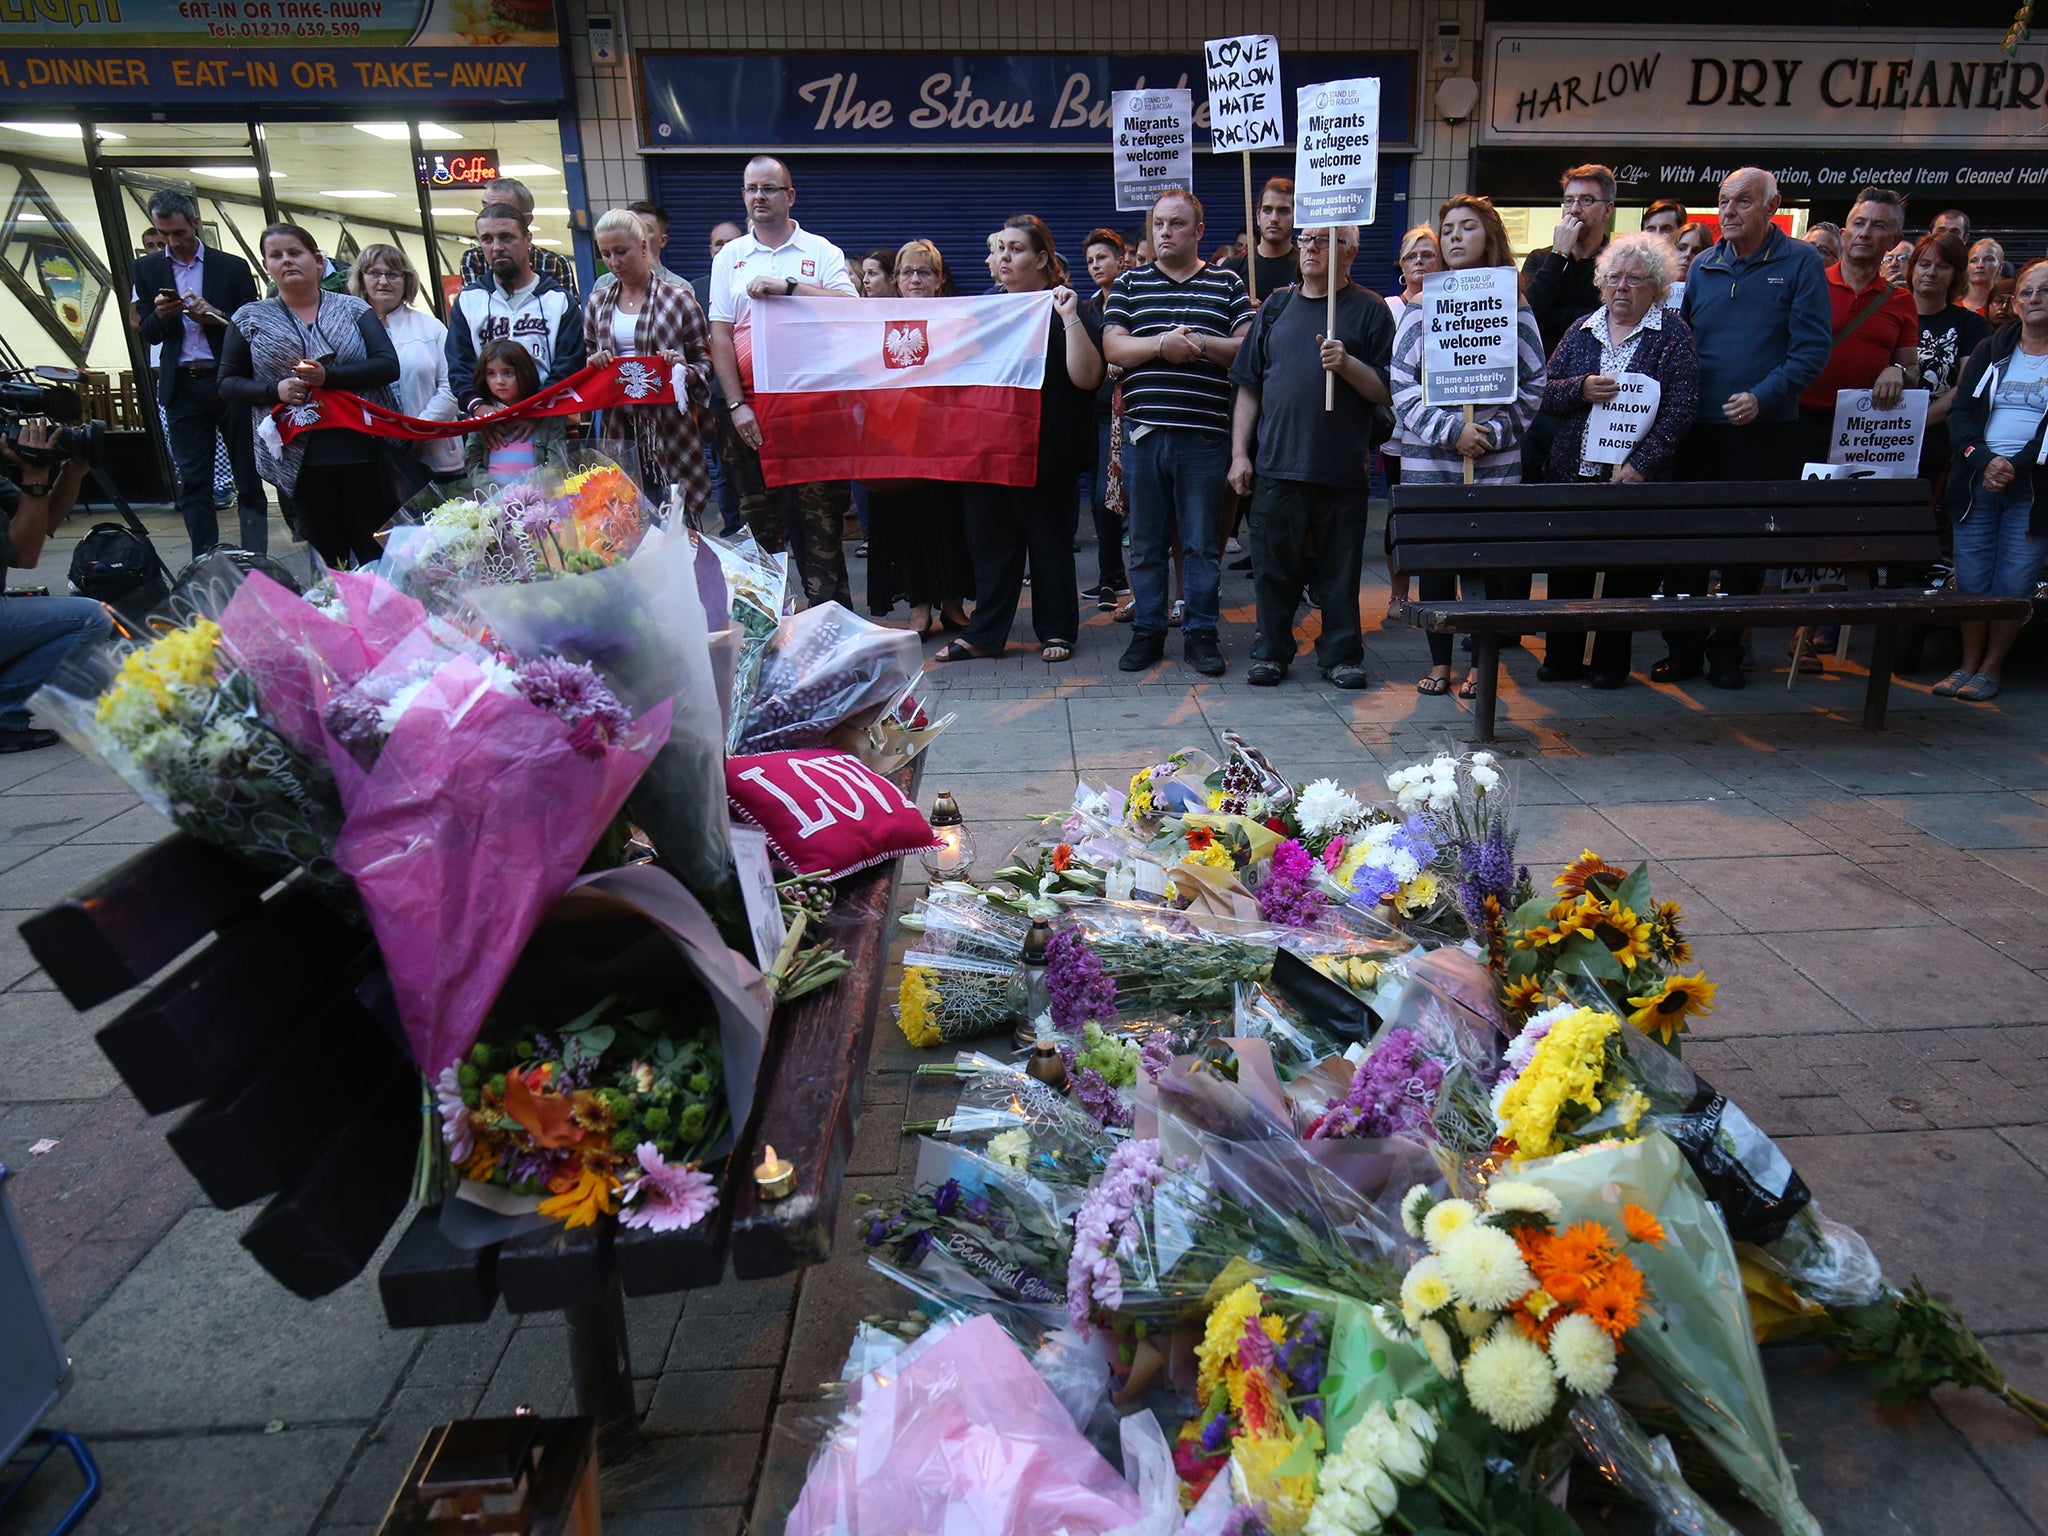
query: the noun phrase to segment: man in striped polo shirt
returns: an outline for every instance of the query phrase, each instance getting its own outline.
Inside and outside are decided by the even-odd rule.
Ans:
[[[1107,361],[1122,368],[1125,423],[1123,482],[1130,513],[1131,545],[1128,569],[1134,599],[1133,636],[1118,665],[1125,671],[1141,671],[1161,660],[1165,644],[1171,544],[1178,533],[1184,581],[1183,658],[1202,675],[1221,675],[1226,665],[1217,640],[1219,616],[1218,520],[1230,457],[1231,389],[1229,371],[1254,314],[1244,283],[1236,274],[1206,264],[1201,257],[1203,207],[1190,191],[1171,190],[1161,195],[1151,216],[1155,261],[1117,277],[1104,310],[1104,350]]]

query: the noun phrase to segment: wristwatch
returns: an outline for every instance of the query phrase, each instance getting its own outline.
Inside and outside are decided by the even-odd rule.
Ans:
[[[728,412],[735,411],[740,408],[744,407],[747,403],[744,398],[729,398],[726,402]]]
[[[799,283],[795,277],[786,277],[786,295],[791,296],[795,295]]]
[[[23,495],[31,497],[48,497],[54,489],[54,481],[34,484],[25,481],[18,484],[18,490]]]

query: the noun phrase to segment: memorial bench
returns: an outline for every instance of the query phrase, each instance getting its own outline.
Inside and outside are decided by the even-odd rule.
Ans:
[[[1533,631],[1647,630],[1862,623],[1876,627],[1862,722],[1866,729],[1882,729],[1899,632],[1907,625],[2027,617],[2027,599],[1964,595],[1947,589],[1875,585],[1880,567],[1894,580],[1919,574],[1942,554],[1926,481],[1872,479],[1852,481],[1698,482],[1632,485],[1401,485],[1394,488],[1386,540],[1393,591],[1389,617],[1432,633],[1471,634],[1477,683],[1476,742],[1494,741],[1501,637]],[[1539,600],[1426,600],[1409,596],[1410,580],[1422,574],[1515,571],[1718,568],[1832,566],[1871,574],[1871,590]]]
[[[419,1077],[403,1045],[374,941],[293,880],[282,885],[235,855],[178,832],[20,925],[30,951],[73,1006],[84,1011],[159,978],[96,1034],[101,1049],[149,1115],[187,1109],[166,1138],[213,1205],[226,1209],[266,1202],[239,1240],[273,1277],[308,1300],[331,1293],[363,1271],[409,1203],[424,1109]],[[509,1312],[565,1311],[578,1411],[613,1426],[634,1417],[622,1298],[716,1285],[728,1265],[740,1280],[781,1275],[828,1257],[871,1041],[896,896],[895,860],[843,880],[823,940],[845,951],[852,967],[834,984],[777,1008],[750,1117],[721,1170],[719,1207],[693,1230],[667,1233],[622,1228],[611,1217],[573,1231],[557,1227],[477,1250],[458,1248],[442,1235],[436,1206],[415,1214],[379,1272],[380,1297],[395,1329],[483,1322],[502,1298]],[[772,1145],[796,1170],[792,1194],[764,1200],[751,1177],[758,1148]],[[915,764],[896,777],[907,794],[915,794]]]

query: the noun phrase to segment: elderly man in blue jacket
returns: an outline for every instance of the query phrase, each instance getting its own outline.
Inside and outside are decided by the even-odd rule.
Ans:
[[[1682,313],[1694,332],[1700,363],[1700,415],[1675,456],[1678,479],[1747,481],[1797,478],[1802,464],[1798,420],[1798,396],[1826,367],[1834,338],[1825,264],[1816,249],[1789,236],[1771,221],[1781,201],[1774,176],[1754,167],[1736,170],[1722,182],[1719,197],[1720,240],[1690,264]],[[1650,671],[1654,681],[1682,682],[1704,673],[1716,688],[1743,688],[1741,629],[1666,631],[1669,654]],[[1757,591],[1761,573],[1756,567],[1722,570],[1722,591],[1743,596]],[[1667,571],[1664,578],[1666,594],[1707,591],[1706,570]]]

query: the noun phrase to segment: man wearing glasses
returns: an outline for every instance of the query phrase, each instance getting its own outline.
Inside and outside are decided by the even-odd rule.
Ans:
[[[763,430],[749,402],[752,389],[752,305],[794,295],[859,297],[840,248],[800,227],[791,215],[795,194],[789,169],[776,158],[760,156],[746,163],[742,191],[751,230],[722,246],[714,257],[710,285],[710,350],[713,369],[727,413],[720,418],[720,449],[725,473],[739,493],[740,509],[761,548],[778,553],[793,544],[808,603],[851,602],[840,530],[849,492],[843,481],[766,489],[760,467]]]
[[[1525,262],[1525,295],[1536,317],[1547,353],[1554,350],[1571,324],[1601,306],[1602,300],[1594,284],[1595,262],[1607,243],[1607,227],[1613,213],[1616,185],[1612,171],[1604,165],[1590,164],[1567,169],[1562,179],[1562,207],[1550,247],[1533,251]]]

